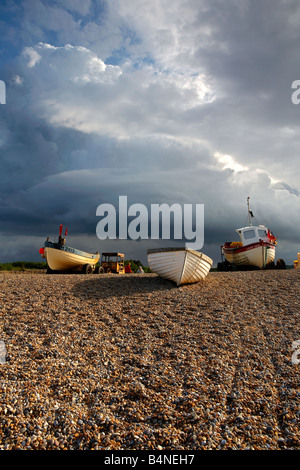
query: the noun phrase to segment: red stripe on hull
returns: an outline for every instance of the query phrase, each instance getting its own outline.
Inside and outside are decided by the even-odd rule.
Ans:
[[[223,246],[223,249],[224,253],[232,254],[236,254],[248,251],[252,249],[256,248],[260,246],[264,246],[275,249],[275,245],[273,245],[273,244],[261,241],[261,242],[254,243],[243,247],[231,247],[233,248]]]

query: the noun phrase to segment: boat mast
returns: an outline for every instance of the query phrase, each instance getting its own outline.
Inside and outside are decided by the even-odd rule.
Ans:
[[[248,212],[249,222],[249,226],[253,226],[252,225],[251,219],[252,213],[250,209],[250,201],[249,203],[250,197],[247,197]]]

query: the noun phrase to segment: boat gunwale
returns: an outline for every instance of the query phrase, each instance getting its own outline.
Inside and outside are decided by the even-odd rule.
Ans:
[[[160,248],[148,249],[147,251],[147,255],[152,254],[160,253],[164,253],[180,251],[184,251],[191,254],[196,256],[200,258],[200,259],[204,258],[205,260],[205,257],[210,259],[212,261],[210,257],[207,255],[201,252],[194,250],[190,248],[181,247],[175,248],[177,247],[171,247],[169,248]]]
[[[276,245],[273,243],[271,243],[263,241],[259,241],[242,247],[232,247],[223,245],[222,248],[225,254],[226,253],[230,253],[228,254],[235,253],[241,253],[245,251],[249,251],[249,250],[257,248],[261,246],[265,246],[268,248],[274,248],[275,250]]]
[[[157,253],[165,252],[178,251],[184,251],[188,250],[184,247],[167,247],[165,248],[156,248],[148,249],[147,252],[148,254]]]
[[[50,248],[54,249],[58,251],[63,251],[66,253],[74,254],[78,256],[80,256],[94,260],[95,259],[100,258],[99,252],[93,253],[86,252],[69,246],[67,245],[63,245],[55,242],[47,241],[43,244],[45,248]]]

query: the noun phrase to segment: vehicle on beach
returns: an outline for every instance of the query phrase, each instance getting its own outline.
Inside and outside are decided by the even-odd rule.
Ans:
[[[240,241],[226,242],[221,248],[221,256],[225,255],[226,262],[233,266],[240,267],[246,266],[249,267],[264,268],[269,264],[274,261],[275,257],[276,243],[277,245],[276,239],[269,229],[263,225],[254,226],[251,221],[253,214],[250,209],[249,196],[247,200],[248,209],[249,225],[245,227],[237,229],[236,230],[240,237]]]
[[[183,248],[170,248],[148,249],[147,254],[149,268],[158,275],[173,282],[178,286],[198,282],[206,277],[214,261],[206,255],[198,251],[181,247]]]
[[[100,266],[96,268],[96,272],[103,273],[116,273],[121,274],[125,273],[124,258],[124,254],[116,252],[110,252],[108,253],[102,253],[101,258]]]
[[[94,272],[97,263],[101,255],[97,252],[93,254],[65,245],[65,237],[62,237],[62,225],[61,223],[59,233],[58,242],[51,242],[48,237],[44,244],[44,247],[40,248],[39,252],[43,258],[45,258],[48,264],[47,273],[62,272],[81,272],[87,274]],[[67,236],[67,228],[64,235]]]

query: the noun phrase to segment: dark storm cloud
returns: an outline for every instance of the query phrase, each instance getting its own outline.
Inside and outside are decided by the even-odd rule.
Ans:
[[[88,246],[96,245],[96,207],[103,202],[117,204],[119,195],[127,195],[130,203],[203,203],[205,207],[205,251],[219,258],[219,245],[234,236],[234,230],[247,222],[246,198],[250,195],[259,223],[270,224],[281,240],[277,248],[293,260],[300,229],[294,223],[299,212],[299,108],[291,103],[291,83],[299,77],[298,29],[300,9],[296,1],[194,1],[168,0],[148,2],[141,0],[123,2],[118,0],[82,2],[77,1],[55,2],[26,0],[20,3],[8,2],[4,5],[3,26],[5,33],[2,40],[3,79],[7,86],[7,105],[0,105],[0,209],[1,233],[10,237],[9,253],[17,255],[12,243],[17,232],[24,242],[31,235],[43,237],[53,232],[60,223],[67,225],[74,237],[80,236]],[[129,245],[142,251],[148,245],[134,244]]]

